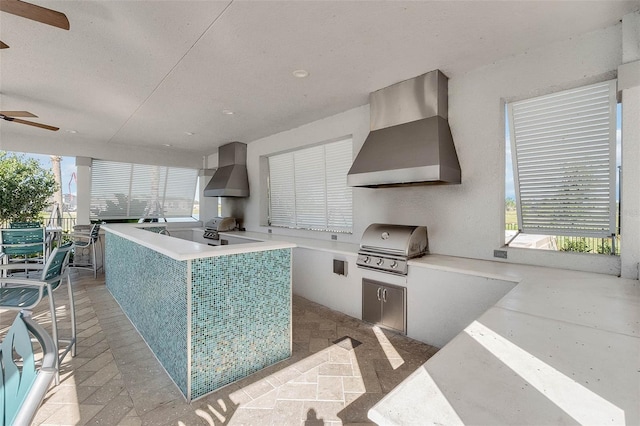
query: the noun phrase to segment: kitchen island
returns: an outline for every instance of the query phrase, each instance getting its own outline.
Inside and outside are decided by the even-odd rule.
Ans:
[[[140,228],[135,225],[113,224],[103,226],[106,235],[105,262],[106,286],[188,401],[195,399],[289,357],[291,353],[291,251],[295,244],[280,242],[260,242],[230,246],[210,246],[171,237]]]

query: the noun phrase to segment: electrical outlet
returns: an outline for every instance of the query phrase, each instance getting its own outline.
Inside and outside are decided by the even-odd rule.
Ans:
[[[494,252],[493,256],[497,258],[507,259],[507,251],[505,250],[494,250]]]
[[[271,234],[272,233],[272,229],[268,229],[268,233]]]
[[[338,236],[336,235],[331,235],[331,240],[337,240],[338,238]]]

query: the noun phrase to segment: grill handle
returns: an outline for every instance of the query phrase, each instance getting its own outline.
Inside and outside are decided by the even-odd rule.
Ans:
[[[380,286],[377,290],[377,300],[380,301],[381,299],[382,286],[381,288]]]

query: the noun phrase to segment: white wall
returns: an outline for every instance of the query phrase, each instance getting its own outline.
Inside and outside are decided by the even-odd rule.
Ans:
[[[462,185],[375,189],[354,188],[354,235],[339,235],[339,240],[357,243],[364,229],[372,222],[385,222],[428,225],[431,252],[435,253],[483,259],[493,259],[493,250],[502,246],[504,235],[504,176],[505,172],[504,103],[613,78],[622,59],[622,44],[621,25],[611,27],[515,56],[468,73],[449,76],[449,119],[462,170]],[[248,230],[265,232],[267,227],[261,226],[261,201],[256,195],[264,190],[266,182],[260,178],[259,161],[260,156],[353,134],[354,154],[358,152],[369,130],[369,106],[364,106],[253,142],[248,145],[248,168],[252,196],[246,204],[245,225]],[[620,273],[620,259],[613,256],[600,256],[540,251],[509,249],[509,261],[616,274]],[[296,231],[273,228],[274,233],[301,235],[329,239],[329,234]]]
[[[638,189],[640,186],[640,135],[640,11],[623,16],[623,68],[627,70],[627,81],[622,82],[622,97],[623,105],[622,130],[623,134],[622,149],[622,189],[621,222],[624,228],[623,243],[623,253],[621,269],[621,276],[627,278],[638,279],[640,260],[640,198]]]

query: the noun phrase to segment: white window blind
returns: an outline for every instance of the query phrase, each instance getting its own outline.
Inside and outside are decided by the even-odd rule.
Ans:
[[[340,232],[352,232],[352,189],[347,186],[346,179],[352,160],[352,139],[345,140],[319,145],[269,157],[269,196],[270,200],[269,223],[273,226]]]
[[[143,217],[188,217],[192,215],[198,171],[193,169],[125,163],[97,160],[92,161],[91,219],[137,219]]]
[[[532,234],[557,235],[573,235],[587,237],[607,237],[615,233],[616,95],[616,84],[614,80],[513,103],[508,105],[518,220],[522,232]]]

